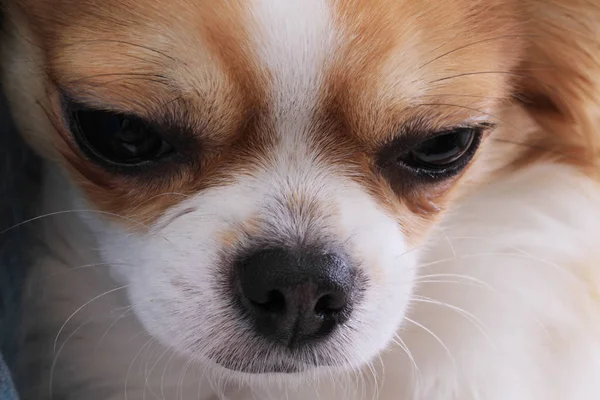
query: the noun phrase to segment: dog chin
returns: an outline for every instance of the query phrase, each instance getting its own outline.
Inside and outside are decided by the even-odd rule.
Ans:
[[[314,364],[309,364],[290,358],[292,357],[269,360],[265,360],[259,363],[254,363],[238,359],[201,356],[197,358],[198,363],[204,367],[209,374],[222,380],[247,384],[256,384],[260,385],[267,382],[277,382],[281,384],[299,384],[308,379],[313,379],[321,375],[330,374],[333,372],[341,372],[352,369],[350,366],[346,368],[330,359],[323,359]],[[261,358],[257,356],[253,359]]]
[[[259,363],[249,362],[245,360],[233,359],[226,359],[219,357],[210,358],[212,364],[218,368],[226,371],[230,374],[237,374],[247,376],[245,377],[264,375],[274,375],[289,376],[300,375],[308,373],[314,373],[320,370],[330,370],[333,368],[340,368],[331,359],[320,359],[309,365],[293,358],[291,355],[290,357],[269,360]],[[263,359],[265,358],[257,355],[256,359]]]
[[[241,366],[234,363],[226,363],[218,365],[230,372],[230,373],[246,375],[270,375],[274,374],[281,375],[288,375],[304,373],[316,368],[290,363],[271,364],[261,365],[255,365]]]
[[[284,385],[290,387],[305,384],[307,380],[313,380],[323,375],[331,375],[332,371],[343,371],[341,367],[319,366],[311,366],[299,363],[290,362],[284,363],[263,363],[259,365],[244,365],[234,362],[222,362],[218,363],[212,360],[204,359],[201,363],[205,372],[208,372],[207,376],[212,377],[215,381],[224,383],[248,385],[254,387],[262,387],[266,384]]]

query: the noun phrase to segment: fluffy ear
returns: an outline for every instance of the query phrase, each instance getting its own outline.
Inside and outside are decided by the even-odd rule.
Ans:
[[[520,73],[522,77],[521,94],[528,110],[547,134],[544,145],[579,158],[586,164],[589,173],[600,174],[600,0],[523,0],[526,14],[526,39],[529,44],[525,62]]]

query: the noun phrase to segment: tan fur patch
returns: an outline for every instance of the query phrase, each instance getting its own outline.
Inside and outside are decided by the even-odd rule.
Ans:
[[[258,135],[257,122],[260,114],[265,112],[267,78],[261,74],[247,41],[245,9],[239,1],[216,2],[211,8],[185,1],[158,3],[150,1],[120,2],[113,4],[90,1],[47,1],[21,2],[13,11],[14,15],[21,10],[33,28],[33,38],[44,51],[44,70],[48,76],[43,108],[54,129],[42,135],[55,135],[54,145],[89,199],[102,210],[130,218],[144,225],[156,219],[167,209],[191,194],[211,186],[226,184],[252,165],[251,159],[257,156],[268,140],[268,134]],[[149,119],[164,118],[174,121],[194,135],[200,149],[195,160],[174,173],[162,174],[151,179],[124,176],[107,172],[85,158],[74,143],[63,121],[58,88],[81,101],[143,116]]]
[[[371,193],[390,214],[396,216],[410,240],[422,237],[451,198],[448,193],[460,179],[456,178],[440,184],[402,185],[403,191],[393,190],[377,171],[376,156],[381,147],[411,126],[415,133],[427,134],[460,125],[470,120],[486,119],[493,123],[499,122],[495,110],[510,97],[513,72],[521,56],[520,24],[515,12],[517,3],[510,1],[448,1],[441,6],[438,1],[365,1],[340,0],[333,2],[338,11],[338,27],[349,39],[336,57],[336,61],[328,73],[327,86],[323,88],[321,121],[330,128],[322,131],[324,136],[319,142],[319,149],[355,160],[352,176]]]
[[[321,158],[361,184],[403,225],[410,238],[418,238],[433,222],[452,199],[503,173],[511,173],[533,162],[552,160],[578,166],[590,174],[597,174],[600,109],[600,51],[598,47],[600,6],[586,0],[450,0],[442,2],[435,0],[331,0],[342,42],[326,72],[310,144]],[[47,98],[36,98],[56,130],[40,132],[23,117],[20,124],[31,142],[46,154],[49,138],[91,201],[102,210],[132,218],[147,225],[184,198],[212,186],[226,185],[257,167],[273,145],[269,98],[271,78],[258,59],[249,38],[256,22],[242,0],[217,0],[209,2],[138,0],[121,1],[63,0],[9,0],[9,12],[18,24],[28,24],[31,31],[29,49],[21,40],[18,57],[39,60],[42,65],[28,66],[4,61],[11,69],[4,76],[19,76],[19,82],[35,90],[37,97],[45,87]],[[196,159],[177,170],[142,179],[111,174],[86,159],[73,142],[62,118],[57,86],[79,99],[152,118],[167,116],[192,133],[199,149]],[[377,151],[409,126],[418,133],[444,129],[475,119],[487,119],[500,127],[486,139],[481,154],[465,174],[441,184],[417,186],[399,191],[383,177],[376,164]]]

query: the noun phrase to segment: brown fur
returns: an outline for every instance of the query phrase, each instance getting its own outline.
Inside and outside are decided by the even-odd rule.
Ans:
[[[549,159],[577,166],[590,175],[597,175],[600,77],[600,5],[588,0],[450,0],[442,2],[435,0],[333,0],[338,28],[354,39],[342,44],[327,71],[312,142],[325,160],[340,167],[361,184],[408,229],[410,238],[418,238],[450,200],[479,184],[537,161]],[[270,120],[269,73],[260,66],[249,39],[254,23],[240,0],[215,0],[209,4],[184,1],[126,0],[114,1],[74,0],[8,0],[8,16],[14,20],[13,33],[4,39],[4,75],[18,122],[27,138],[41,153],[65,163],[96,208],[148,224],[187,196],[212,186],[226,185],[241,174],[254,172],[274,144]],[[158,177],[134,178],[114,175],[89,162],[75,146],[61,118],[56,85],[83,99],[154,118],[161,112],[187,130],[199,149],[191,163]],[[486,117],[500,125],[486,140],[479,155],[465,175],[437,186],[421,185],[398,191],[379,172],[375,163],[377,151],[409,122],[427,131],[456,125],[473,115]],[[30,93],[29,104],[15,93],[19,89]],[[36,121],[47,130],[32,127],[28,120]],[[20,59],[35,62],[26,68]]]

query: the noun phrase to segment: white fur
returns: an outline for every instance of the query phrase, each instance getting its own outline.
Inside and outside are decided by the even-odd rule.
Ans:
[[[265,344],[250,339],[250,327],[245,325],[231,301],[232,293],[223,293],[219,279],[229,266],[218,266],[221,252],[234,252],[240,249],[222,248],[220,233],[232,230],[257,215],[262,219],[261,228],[266,229],[265,239],[316,242],[333,248],[341,244],[369,278],[377,267],[382,270],[380,279],[371,279],[363,300],[354,310],[350,321],[316,353],[331,356],[336,366],[357,367],[374,356],[387,345],[393,332],[401,320],[411,289],[410,281],[414,273],[414,255],[401,257],[406,250],[402,233],[397,225],[359,185],[349,180],[319,157],[317,148],[310,143],[311,121],[318,98],[319,83],[329,49],[330,27],[325,3],[319,0],[301,2],[257,2],[254,11],[261,30],[257,33],[257,46],[263,45],[262,60],[273,76],[274,130],[280,139],[270,158],[263,161],[260,169],[230,185],[206,190],[185,200],[170,210],[144,235],[130,235],[116,224],[105,223],[106,218],[91,218],[103,258],[116,266],[119,281],[129,285],[128,292],[136,314],[147,329],[166,345],[212,365],[215,353],[219,356],[233,347],[242,349],[233,361],[237,363],[254,358],[256,352],[265,348]],[[300,208],[311,204],[322,211],[322,216],[306,215]],[[287,356],[274,354],[270,360],[254,359],[254,365],[277,362]],[[173,281],[184,282],[195,295],[187,297]],[[241,376],[219,369],[219,374],[254,381],[256,376]],[[180,218],[173,218],[184,210],[195,210]]]
[[[444,234],[433,239],[423,257],[412,309],[408,317],[427,329],[405,322],[397,333],[411,353],[419,372],[398,345],[392,345],[375,364],[376,380],[367,368],[357,376],[345,376],[341,373],[323,377],[317,385],[256,388],[240,388],[229,394],[231,399],[265,398],[282,399],[365,399],[379,392],[379,399],[459,400],[554,399],[593,400],[600,389],[597,373],[600,368],[600,334],[598,325],[600,273],[594,262],[599,241],[600,191],[583,176],[566,167],[542,165],[494,185],[463,202],[460,209],[446,220]],[[164,367],[172,353],[168,352],[159,360],[165,349],[154,341],[133,360],[148,340],[131,314],[116,322],[95,352],[96,345],[105,331],[122,312],[112,310],[128,302],[115,292],[85,306],[69,322],[58,341],[59,349],[66,342],[58,359],[62,382],[85,385],[85,398],[121,399],[128,367],[133,362],[127,386],[130,399],[142,399],[143,393],[160,392],[163,369],[165,392],[176,391],[185,362],[177,357]],[[44,339],[49,340],[72,311],[99,294],[119,286],[107,278],[105,266],[69,272],[58,262],[47,259],[40,262],[40,272],[46,276],[56,273],[47,284],[43,307],[42,320],[49,333]],[[82,241],[84,227],[68,225],[62,216],[59,225],[51,224],[53,253],[81,265],[90,263],[90,245]],[[182,381],[184,399],[196,399],[199,369],[192,368]],[[214,389],[204,381],[205,398],[211,398]],[[102,396],[101,387],[114,390],[113,398]],[[74,245],[65,248],[55,243],[61,237]],[[74,329],[91,318],[92,322],[70,337]],[[177,322],[164,314],[163,327]],[[435,303],[419,303],[425,296]],[[41,393],[24,398],[44,398]],[[219,393],[232,389],[220,387]]]
[[[268,350],[266,343],[252,339],[250,330],[231,301],[233,293],[223,291],[222,277],[230,266],[222,266],[218,259],[223,252],[234,253],[245,246],[244,240],[235,248],[223,248],[219,235],[237,228],[258,215],[265,240],[283,240],[291,243],[303,241],[316,243],[334,249],[341,245],[369,280],[363,300],[354,307],[351,319],[314,353],[318,356],[330,357],[335,367],[346,369],[359,368],[387,346],[408,305],[414,273],[415,254],[406,252],[403,235],[394,219],[383,211],[372,197],[319,156],[319,148],[309,141],[322,76],[335,35],[323,0],[312,0],[301,3],[287,2],[257,2],[254,12],[261,30],[255,33],[261,56],[273,79],[273,123],[278,142],[269,159],[265,159],[259,169],[227,186],[209,189],[186,199],[171,209],[144,234],[127,232],[118,222],[110,222],[106,215],[90,212],[78,213],[94,233],[102,259],[112,265],[104,270],[111,273],[119,289],[106,285],[91,293],[91,299],[107,290],[109,295],[126,293],[134,313],[144,326],[161,344],[193,358],[208,374],[254,384],[264,384],[265,376],[235,374],[218,366],[214,360],[232,349],[238,349],[232,362],[243,363],[250,359],[257,366],[283,361],[303,365],[313,356],[308,352],[303,360],[292,360],[281,351],[270,350],[269,357],[256,357],[257,352]],[[90,208],[74,187],[65,202],[78,210]],[[319,210],[318,216],[303,212],[303,206]],[[283,376],[269,376],[269,381],[281,381]],[[68,337],[66,326],[60,333],[61,338]],[[73,391],[67,386],[58,393]],[[79,319],[67,320],[69,326]]]
[[[404,236],[394,219],[383,211],[365,190],[319,156],[310,139],[311,121],[318,99],[318,90],[331,53],[342,38],[335,30],[325,0],[294,2],[257,0],[252,11],[259,30],[254,33],[260,58],[273,78],[274,124],[279,143],[260,168],[227,186],[209,189],[188,198],[170,210],[145,233],[130,233],[104,215],[90,210],[79,192],[59,173],[48,177],[45,212],[68,209],[80,210],[47,219],[45,239],[50,250],[39,260],[36,270],[41,282],[32,277],[25,330],[30,334],[25,370],[41,372],[41,387],[28,387],[23,399],[65,398],[99,400],[162,398],[205,399],[227,396],[232,399],[303,399],[347,400],[368,398],[413,400],[596,400],[600,391],[600,334],[597,320],[600,277],[594,262],[600,237],[600,190],[567,166],[540,165],[489,187],[460,203],[460,209],[446,219],[443,230],[418,251],[407,252]],[[247,328],[219,286],[224,267],[218,261],[221,253],[236,250],[223,247],[219,234],[237,228],[258,215],[272,239],[320,241],[335,246],[342,244],[370,280],[365,296],[349,320],[317,353],[333,357],[337,368],[285,377],[235,374],[217,366],[209,356],[235,349],[236,361],[253,360],[256,366],[287,358],[279,353],[256,357],[267,345],[249,338]],[[322,212],[318,216],[304,214],[289,199],[300,198]],[[98,265],[100,258],[111,265]]]

